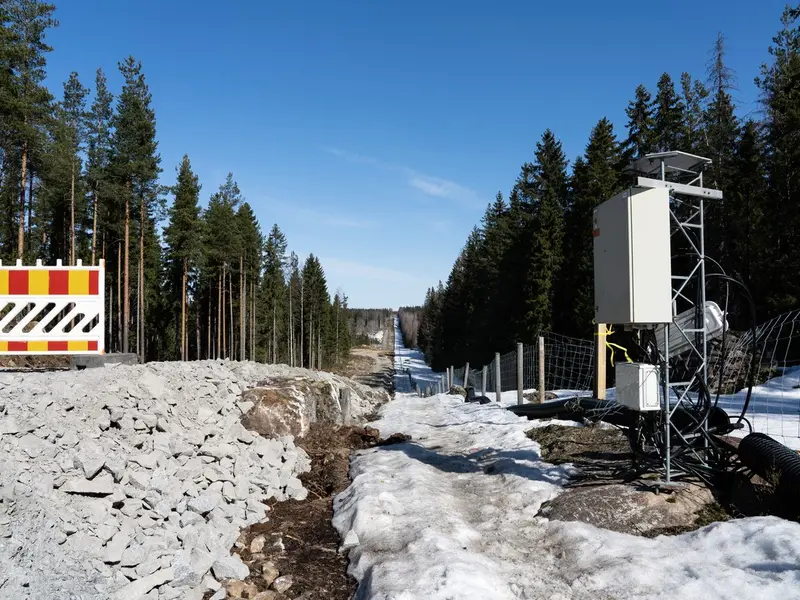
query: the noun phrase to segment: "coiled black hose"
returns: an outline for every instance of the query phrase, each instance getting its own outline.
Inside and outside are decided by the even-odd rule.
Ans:
[[[776,495],[796,507],[800,501],[800,455],[763,433],[752,433],[743,438],[738,448],[738,454],[742,463],[774,487]]]

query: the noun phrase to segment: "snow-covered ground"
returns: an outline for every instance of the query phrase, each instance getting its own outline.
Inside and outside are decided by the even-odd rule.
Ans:
[[[746,417],[752,423],[754,431],[765,433],[793,449],[800,450],[800,366],[783,371],[783,375],[771,379],[759,386],[754,386]],[[720,405],[730,414],[738,418],[744,404],[747,391],[743,390],[734,395],[720,396]],[[741,436],[745,435],[750,431],[746,428],[733,434]]]
[[[402,347],[397,334],[397,397],[381,409],[379,420],[374,423],[384,437],[396,432],[411,435],[412,441],[358,452],[351,464],[352,485],[334,499],[334,525],[343,536],[353,529],[361,543],[350,550],[350,573],[359,580],[358,600],[467,599],[484,600],[539,599],[626,599],[630,598],[721,599],[735,598],[788,600],[800,597],[800,524],[764,517],[714,524],[682,536],[647,539],[607,531],[585,524],[550,521],[536,516],[542,503],[559,494],[570,467],[556,467],[541,460],[538,445],[523,434],[536,423],[520,419],[496,404],[465,404],[459,396],[443,395],[420,399],[412,393],[406,368],[418,382],[437,381],[417,353]]]

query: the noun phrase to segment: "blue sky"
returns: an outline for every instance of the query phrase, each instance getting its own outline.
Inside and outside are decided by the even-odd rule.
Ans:
[[[778,28],[784,1],[708,0],[633,7],[630,2],[418,1],[275,2],[232,0],[226,4],[204,0],[55,0],[60,27],[50,33],[49,85],[56,95],[72,69],[90,86],[97,68],[104,68],[115,93],[121,86],[116,64],[130,53],[141,60],[153,95],[164,183],[174,183],[175,167],[187,152],[203,185],[202,204],[231,170],[266,231],[277,221],[301,258],[312,252],[320,257],[332,292],[341,286],[355,307],[391,307],[422,302],[426,288],[446,277],[468,234],[498,190],[508,193],[522,162],[529,160],[543,130],[550,127],[562,141],[570,161],[583,151],[591,126],[604,115],[614,122],[618,137],[625,137],[625,108],[639,82],[652,88],[664,70],[677,80],[683,70],[703,79],[710,50],[719,30],[727,36],[729,66],[738,73],[740,115],[759,110],[753,79]]]

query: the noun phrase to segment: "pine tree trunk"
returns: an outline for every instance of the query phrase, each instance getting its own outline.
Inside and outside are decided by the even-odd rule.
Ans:
[[[122,322],[123,317],[122,294],[122,268],[121,264],[122,258],[122,250],[121,243],[118,242],[117,256],[118,260],[117,279],[116,277],[117,289],[117,338],[118,336],[117,347],[120,348],[120,337],[122,334],[123,329]]]
[[[25,231],[25,206],[27,167],[28,153],[28,143],[24,142],[22,148],[21,165],[19,206],[18,245],[18,253],[17,258],[22,260],[24,251]],[[27,125],[27,118],[24,123]]]
[[[318,364],[318,369],[322,371],[322,359],[321,336],[321,332],[319,331],[317,332],[318,348],[317,352]]]
[[[184,257],[183,263],[181,301],[181,361],[187,361],[186,350],[186,298],[187,276],[187,261]]]
[[[289,309],[287,323],[287,328],[288,332],[287,337],[288,364],[293,367],[294,365],[293,349],[292,345],[293,341],[292,318],[292,297],[291,282],[288,289],[289,301]]]
[[[244,261],[242,256],[240,256],[240,274],[239,278],[240,306],[240,328],[239,359],[243,361],[247,358],[245,356],[246,342],[245,317],[246,307],[246,279],[244,271]]]
[[[236,347],[235,342],[234,313],[233,302],[232,275],[232,269],[228,276],[229,294],[229,317],[230,337],[229,341],[230,345],[230,356],[231,360],[236,360],[235,351]]]
[[[250,352],[251,360],[256,361],[255,351],[256,345],[256,338],[255,334],[256,330],[256,293],[255,282],[251,282],[251,313]]]
[[[96,254],[97,225],[98,201],[98,196],[96,188],[93,193],[93,225],[91,257],[91,263],[93,267],[95,264]]]
[[[207,347],[206,358],[211,360],[212,356],[212,314],[211,291],[209,288],[208,300],[207,305]],[[200,356],[198,352],[198,357]]]
[[[34,175],[33,171],[29,169],[29,173],[28,177],[29,181],[28,190],[28,208],[27,231],[27,250],[29,255],[33,254],[33,240],[32,231],[33,217],[34,195],[33,189],[34,187]],[[43,244],[42,248],[44,248]]]
[[[129,353],[129,335],[130,313],[130,283],[129,279],[130,251],[130,199],[131,187],[129,182],[126,189],[125,207],[124,244],[124,279],[123,283],[124,293],[123,324],[122,333],[123,343],[123,353]]]
[[[75,249],[75,165],[73,160],[71,171],[71,207],[70,205],[71,217],[70,242],[70,265],[75,265],[76,254]]]
[[[197,296],[195,296],[195,321],[196,343],[196,352],[197,360],[200,360],[201,354],[201,329],[200,316],[199,303],[197,300]]]
[[[301,281],[301,312],[300,335],[300,353],[299,357],[300,361],[300,367],[303,368],[304,366],[304,281]]]
[[[223,320],[224,312],[222,304],[224,297],[222,293],[222,286],[224,267],[223,270],[218,276],[218,293],[217,316],[217,346],[216,351],[218,360],[222,358],[223,339]]]
[[[139,269],[140,289],[138,303],[138,324],[139,332],[137,336],[139,342],[140,354],[140,361],[143,365],[145,361],[145,342],[144,338],[145,332],[145,308],[144,295],[145,289],[144,266],[144,234],[147,218],[145,212],[145,203],[143,195],[140,199],[140,226],[139,255]]]

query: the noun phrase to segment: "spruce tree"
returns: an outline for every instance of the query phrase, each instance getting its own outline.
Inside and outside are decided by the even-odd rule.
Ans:
[[[768,292],[768,301],[773,313],[795,308],[800,300],[800,284],[792,274],[800,272],[800,214],[797,209],[800,204],[800,187],[797,182],[800,171],[800,6],[786,8],[781,17],[782,29],[777,33],[769,50],[771,61],[763,65],[756,81],[762,93],[762,103],[764,107],[768,160],[767,165],[770,190],[770,200],[767,206],[767,220],[772,226],[769,237],[772,246],[771,279],[772,284]]]
[[[477,287],[487,292],[478,296],[479,310],[483,316],[477,325],[476,332],[477,339],[476,344],[482,354],[473,358],[478,361],[481,357],[488,358],[493,354],[495,348],[508,347],[513,341],[514,336],[506,319],[511,298],[506,294],[509,274],[504,271],[504,261],[513,239],[509,221],[509,208],[503,198],[502,193],[498,192],[494,202],[487,208],[482,221],[483,241],[482,266],[477,279]],[[434,288],[430,290],[434,296],[431,301],[438,308],[439,299]]]
[[[553,310],[555,287],[563,261],[562,246],[564,231],[564,208],[566,204],[568,187],[567,162],[560,143],[550,130],[546,130],[537,146],[535,162],[531,170],[532,209],[528,232],[525,236],[528,244],[527,270],[525,274],[524,295],[526,305],[522,330],[518,333],[525,339],[532,339],[543,330],[550,330],[553,325]]]
[[[720,34],[716,40],[709,66],[709,83],[711,94],[704,116],[706,135],[706,142],[702,154],[712,159],[710,171],[704,182],[707,186],[719,189],[726,195],[732,191],[732,163],[740,127],[736,116],[730,91],[734,89],[735,82],[733,72],[725,65],[725,38]],[[726,245],[728,238],[723,201],[707,203],[705,214],[705,241],[706,253],[713,258],[725,264],[728,260],[729,250]]]
[[[570,250],[566,258],[569,267],[565,274],[572,297],[563,332],[573,336],[587,337],[591,335],[594,315],[593,262],[593,245],[592,228],[594,208],[617,193],[621,187],[617,166],[619,162],[619,147],[614,134],[612,122],[603,117],[592,130],[583,161],[576,162],[571,183],[571,199],[569,208],[564,246]]]
[[[636,87],[634,100],[630,101],[626,111],[628,119],[628,136],[623,145],[623,153],[626,164],[654,150],[654,122],[651,105],[651,96],[644,84]]]
[[[730,275],[738,278],[754,292],[760,314],[774,310],[775,304],[771,306],[764,296],[772,287],[770,276],[774,257],[771,248],[771,228],[766,218],[769,197],[764,140],[757,122],[748,119],[741,129],[732,163],[733,178],[731,188],[726,197],[724,207],[730,242],[728,263],[726,269]],[[737,290],[731,296],[730,310],[738,329],[748,328],[751,319],[745,297]]]
[[[704,142],[704,103],[709,93],[701,81],[692,79],[689,73],[684,72],[681,76],[681,89],[684,107],[684,121],[678,143],[678,149],[689,153],[698,154]]]
[[[657,92],[653,102],[654,116],[654,124],[653,135],[654,149],[659,152],[680,150],[679,146],[684,128],[685,114],[685,106],[676,93],[673,81],[668,73],[662,73],[657,85]]]

